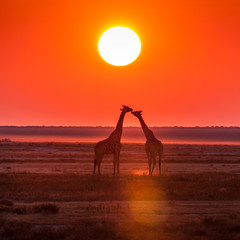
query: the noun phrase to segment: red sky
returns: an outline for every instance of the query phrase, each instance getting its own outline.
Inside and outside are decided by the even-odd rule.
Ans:
[[[0,125],[41,125],[114,126],[117,122],[122,104],[128,105],[137,110],[142,110],[144,118],[149,126],[201,126],[214,125],[239,126],[240,108],[240,0],[207,0],[195,1],[189,0],[149,1],[120,1],[34,0],[0,0],[0,97]],[[103,32],[112,26],[124,26],[133,29],[140,37],[142,44],[142,51],[136,62],[124,67],[115,67],[104,62],[99,55],[97,48],[98,39]],[[138,120],[129,113],[125,120],[124,126],[139,126]]]

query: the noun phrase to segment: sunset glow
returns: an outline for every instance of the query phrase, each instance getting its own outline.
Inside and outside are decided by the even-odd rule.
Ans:
[[[114,126],[118,119],[120,107],[124,104],[136,110],[142,110],[148,124],[153,126],[239,126],[240,112],[240,70],[239,66],[240,58],[240,27],[240,1],[232,0],[172,1],[138,1],[134,0],[117,2],[108,0],[103,3],[99,1],[58,1],[6,0],[0,2],[0,25],[1,29],[0,46],[0,93],[1,99],[0,110],[1,114],[0,125]],[[122,67],[117,67],[111,64],[120,65],[119,61],[109,64],[99,55],[98,44],[103,33],[116,26],[122,26],[135,32],[141,41],[141,52],[135,61]],[[139,126],[137,119],[129,114],[124,121],[124,126]]]
[[[78,239],[91,240],[131,240],[223,239],[240,240],[240,43],[240,0],[120,0],[87,0],[0,0],[0,204],[0,240],[33,240],[37,239],[70,240]]]

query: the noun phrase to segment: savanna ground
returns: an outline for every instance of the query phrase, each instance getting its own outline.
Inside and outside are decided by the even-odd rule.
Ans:
[[[94,144],[56,143],[0,143],[0,239],[26,240],[33,239],[88,239],[203,239],[240,239],[240,146],[201,145],[166,145],[163,163],[163,174],[159,177],[156,171],[153,177],[147,176],[147,164],[143,144],[124,144],[121,156],[120,176],[111,176],[112,170],[111,157],[104,158],[103,167],[103,175],[92,177],[93,148]]]

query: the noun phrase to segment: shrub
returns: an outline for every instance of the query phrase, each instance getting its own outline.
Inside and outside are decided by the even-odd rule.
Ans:
[[[50,214],[57,214],[59,212],[59,208],[56,204],[50,203],[44,203],[46,204],[42,204],[33,206],[33,209],[32,209],[34,213]]]
[[[12,207],[14,203],[12,201],[8,200],[0,200],[0,205],[2,205]]]

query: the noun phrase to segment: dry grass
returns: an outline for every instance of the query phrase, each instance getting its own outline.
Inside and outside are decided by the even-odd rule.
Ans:
[[[93,221],[82,221],[76,222],[70,225],[50,227],[49,226],[41,227],[37,227],[27,222],[13,221],[4,221],[0,222],[0,238],[3,240],[31,240],[29,239],[44,240],[52,239],[59,240],[61,239],[72,240],[82,239],[87,240],[93,239],[104,240],[112,239],[121,240],[125,239],[138,240],[142,239],[155,240],[159,239],[172,240],[221,240],[227,239],[235,240],[239,239],[240,233],[240,223],[235,221],[230,218],[214,217],[204,217],[202,218],[197,218],[190,222],[180,223],[154,223],[148,224],[138,223],[130,219],[127,221],[118,223],[104,220]]]
[[[120,205],[109,206],[105,204],[92,204],[90,200],[110,201],[117,200],[121,200],[125,201],[130,200],[169,200],[176,201],[180,200],[193,201],[201,201],[240,200],[240,175],[216,173],[182,174],[164,175],[160,177],[156,176],[151,177],[145,176],[133,176],[129,175],[117,177],[109,176],[82,176],[74,174],[51,175],[45,174],[15,173],[10,173],[6,174],[0,174],[0,210],[3,217],[5,212],[7,216],[18,214],[17,219],[22,219],[22,221],[10,220],[7,218],[0,218],[0,240],[28,240],[32,239],[41,240],[75,240],[82,239],[86,240],[95,239],[103,240],[114,239],[123,240],[127,239],[136,240],[146,239],[151,240],[155,240],[159,239],[164,240],[221,240],[228,239],[235,240],[240,239],[240,215],[231,213],[219,216],[212,216],[206,217],[200,214],[194,217],[182,218],[177,216],[178,221],[137,221],[135,217],[130,214],[124,215]],[[64,224],[60,226],[56,225],[53,219],[51,225],[46,226],[33,224],[27,221],[37,214],[55,214],[59,212],[60,201],[82,201],[85,200],[90,201],[85,211],[91,216],[87,221],[82,219],[70,221],[66,220]],[[101,213],[104,215],[109,212],[110,216],[116,212],[121,219],[101,218],[95,218],[95,214]],[[49,202],[54,201],[59,204],[52,203],[28,204],[17,205],[12,203],[17,202],[45,201]]]
[[[228,239],[235,240],[240,239],[240,217],[234,206],[227,205],[222,209],[217,207],[211,212],[208,207],[201,211],[200,207],[197,209],[180,211],[175,205],[177,201],[240,201],[240,175],[225,173],[167,174],[152,177],[144,176],[123,175],[116,177],[109,175],[96,176],[72,174],[42,174],[9,172],[0,174],[0,240],[28,240],[33,239],[40,240],[57,239],[76,240],[80,239],[89,240],[127,239],[136,240],[144,239],[153,240],[159,239],[164,240],[221,240]],[[40,161],[61,162],[90,161],[92,164],[93,144],[51,143],[21,143],[1,142],[0,146],[2,151],[0,159],[1,163],[5,161],[13,162]],[[239,162],[239,148],[232,146],[208,146],[168,145],[165,149],[164,162],[207,162],[211,163],[222,162]],[[164,215],[168,211],[161,208],[156,211],[150,211],[144,204],[141,209],[135,208],[131,211],[123,204],[116,203],[110,204],[114,201],[148,201],[167,200],[171,206],[174,214],[170,213],[166,219]],[[122,157],[134,162],[142,161],[146,158],[143,145],[124,144]],[[71,201],[90,201],[82,209],[77,202],[75,208],[67,207],[60,201],[69,201],[71,206]],[[158,218],[147,213],[161,213]],[[198,213],[194,216],[191,216],[191,211]],[[189,215],[179,215],[179,213],[190,213]],[[206,217],[202,213],[210,214]],[[100,201],[95,203],[91,201]]]
[[[52,162],[55,163],[78,163],[87,162],[91,164],[91,170],[94,156],[94,149],[95,143],[70,143],[44,142],[40,143],[34,142],[0,142],[1,151],[0,160],[1,163],[43,163],[41,162],[48,163]],[[240,163],[240,150],[239,146],[229,145],[210,145],[178,144],[164,144],[164,151],[163,162],[166,163],[223,163]],[[121,160],[121,164],[126,162],[131,163],[142,162],[147,163],[147,157],[145,151],[144,144],[130,143],[122,143]],[[112,156],[106,156],[103,162],[112,161]]]
[[[210,173],[188,174],[178,174],[148,177],[149,176],[131,176],[129,175],[117,177],[109,176],[82,176],[74,174],[50,175],[46,174],[14,173],[0,174],[0,199],[8,199],[14,201],[25,201],[29,202],[34,201],[83,201],[100,200],[104,201],[119,200],[175,200],[202,201],[206,200],[210,201],[217,200],[240,200],[240,175],[236,175],[224,173]]]

